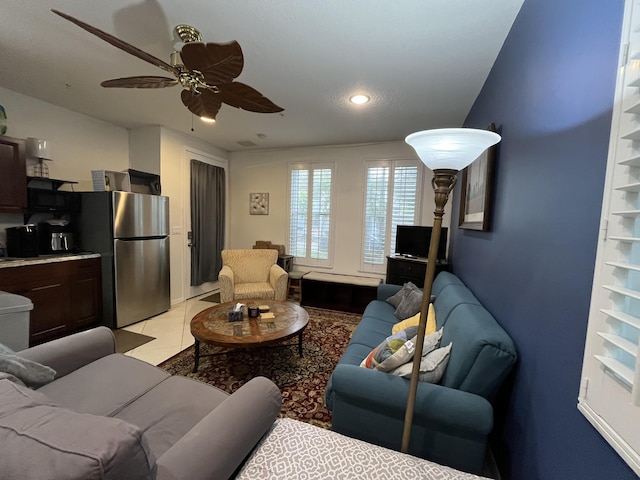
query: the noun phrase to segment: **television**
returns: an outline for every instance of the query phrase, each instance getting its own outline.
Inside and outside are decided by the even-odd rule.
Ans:
[[[399,255],[422,257],[428,257],[432,228],[431,226],[403,225],[397,225],[395,253]],[[439,246],[437,254],[437,260],[442,261],[446,261],[446,255],[448,228],[443,226],[441,230]]]

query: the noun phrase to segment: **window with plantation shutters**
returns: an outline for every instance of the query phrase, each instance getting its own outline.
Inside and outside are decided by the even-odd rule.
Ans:
[[[640,3],[636,0],[628,0],[625,4],[620,67],[618,73],[601,221],[583,366],[578,408],[637,474],[640,474],[640,227]]]
[[[296,264],[331,266],[333,184],[334,168],[332,164],[298,164],[290,166],[289,199],[289,252],[296,257]]]
[[[397,225],[415,225],[419,217],[418,186],[421,180],[421,168],[416,161],[374,161],[366,162],[366,171],[363,232],[361,270],[372,272],[384,272],[385,257],[394,251],[396,230]]]

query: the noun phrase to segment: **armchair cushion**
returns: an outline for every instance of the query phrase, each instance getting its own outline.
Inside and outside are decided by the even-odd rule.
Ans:
[[[219,274],[221,301],[226,302],[254,298],[259,298],[281,300],[286,300],[287,290],[287,272],[277,264],[278,251],[270,249],[243,249],[238,250],[223,250],[221,254],[223,266]]]
[[[223,261],[223,265],[229,266],[233,272],[235,283],[252,283],[269,282],[270,267],[274,264],[276,264],[278,255],[276,250],[266,249],[250,250],[223,250],[221,255]]]

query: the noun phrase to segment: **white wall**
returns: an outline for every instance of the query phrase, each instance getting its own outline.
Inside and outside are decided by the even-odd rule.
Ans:
[[[160,174],[161,142],[161,127],[157,126],[150,126],[129,130],[129,163],[131,168],[141,171],[156,174]]]
[[[162,194],[170,197],[171,263],[171,290],[172,304],[185,300],[189,294],[185,290],[186,280],[184,276],[185,268],[185,262],[190,262],[190,258],[186,257],[184,246],[187,241],[186,234],[185,202],[187,198],[189,173],[187,168],[186,149],[190,149],[214,156],[226,161],[228,157],[228,152],[206,143],[161,126],[160,173],[162,181]]]
[[[403,142],[237,152],[229,153],[212,145],[160,126],[145,127],[133,131],[26,96],[0,88],[0,104],[4,106],[9,120],[7,135],[20,138],[37,137],[51,141],[53,161],[48,163],[51,178],[79,181],[76,191],[92,190],[91,169],[125,170],[129,167],[161,174],[162,194],[170,197],[172,304],[185,299],[183,271],[186,259],[182,246],[186,243],[184,209],[187,176],[185,152],[186,148],[194,149],[229,161],[229,189],[228,248],[249,248],[259,239],[287,245],[287,183],[289,162],[336,161],[336,202],[335,261],[332,271],[358,275],[363,205],[364,161],[371,159],[392,159],[415,158],[415,152]],[[430,172],[424,172],[421,224],[431,225],[434,207]],[[253,192],[268,192],[270,196],[270,215],[249,215],[249,195]],[[23,224],[22,215],[0,214],[0,242],[4,243],[4,227]],[[448,210],[443,223],[447,226],[451,215]]]
[[[366,160],[392,159],[413,159],[417,158],[414,150],[403,142],[390,142],[373,144],[235,152],[230,153],[230,174],[231,184],[230,201],[231,209],[230,220],[230,241],[227,248],[251,248],[256,240],[269,240],[277,244],[287,244],[288,209],[287,198],[288,164],[302,162],[336,162],[335,246],[335,259],[333,267],[327,271],[346,274],[359,274],[362,231],[362,219],[364,204],[364,169]],[[434,202],[431,184],[432,173],[425,168],[423,178],[421,219],[420,224],[431,225],[433,221]],[[249,215],[249,195],[252,191],[270,193],[269,215]],[[443,222],[444,227],[449,225],[451,202],[448,202],[448,209]]]
[[[184,177],[184,150],[188,147],[226,159],[227,152],[209,144],[159,126],[144,127],[133,131],[78,113],[0,87],[0,105],[4,106],[8,119],[8,128],[6,135],[18,138],[36,137],[51,141],[53,162],[47,162],[51,178],[80,182],[73,188],[77,191],[92,191],[91,170],[105,169],[119,171],[131,168],[161,174],[162,194],[170,197],[170,225],[183,232],[184,218],[183,212],[185,192]],[[183,279],[184,253],[181,247],[183,240],[182,234],[176,234],[171,240],[172,304],[184,299]],[[5,227],[24,224],[23,215],[0,214],[0,245],[5,246]]]
[[[0,104],[4,106],[8,119],[8,128],[6,135],[19,138],[36,137],[50,141],[53,161],[46,162],[51,178],[79,181],[76,190],[92,190],[91,169],[121,170],[128,168],[129,160],[128,131],[124,128],[29,97],[0,87]]]
[[[0,87],[0,105],[4,106],[8,119],[8,128],[6,135],[18,138],[34,137],[48,140],[51,144],[52,162],[46,162],[51,178],[80,182],[73,187],[77,191],[92,190],[91,170],[99,169],[122,170],[128,168],[129,162],[128,131],[124,128],[35,99]],[[9,226],[22,225],[24,221],[22,215],[0,214],[0,241],[4,246],[5,236],[5,228]],[[62,188],[70,190],[70,185]]]

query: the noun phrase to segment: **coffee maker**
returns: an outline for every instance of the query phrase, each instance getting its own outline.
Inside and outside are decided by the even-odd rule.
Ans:
[[[68,253],[73,251],[75,247],[72,229],[67,220],[57,219],[50,219],[40,224],[38,229],[39,245],[40,254],[45,254]]]

